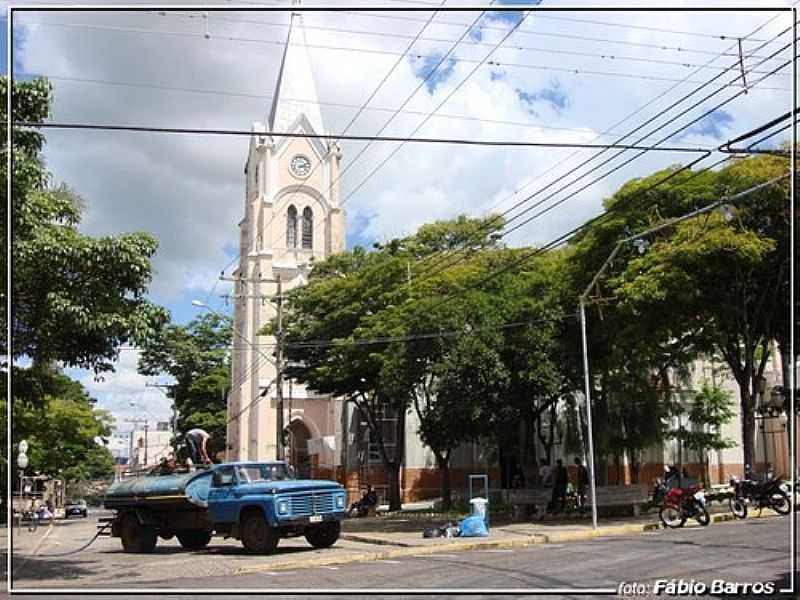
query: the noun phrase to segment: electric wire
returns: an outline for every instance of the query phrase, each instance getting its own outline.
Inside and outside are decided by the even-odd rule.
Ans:
[[[654,81],[674,82],[679,80],[674,78],[647,74],[636,74],[625,72],[609,72],[569,67],[557,67],[549,65],[518,63],[496,60],[482,65],[490,68],[501,67],[506,68],[550,71],[578,75],[595,75]],[[59,27],[79,27],[104,31],[171,35],[181,37],[206,39],[204,34],[200,33],[165,31],[68,23],[37,22],[31,24]],[[399,52],[366,48],[353,48],[316,44],[306,44],[306,48],[330,51],[342,51],[383,55],[398,56]],[[208,39],[233,42],[256,43],[269,44],[282,46],[286,43],[276,40],[268,40],[227,36],[213,36]],[[455,56],[451,59],[456,62],[473,63],[480,63],[477,59]],[[761,87],[761,90],[771,91],[786,91],[791,88],[779,86]],[[437,54],[427,55],[419,54],[414,58],[425,59],[439,59]],[[685,83],[701,83],[697,79]],[[581,39],[579,36],[572,36]]]
[[[449,56],[453,53],[459,44],[469,33],[474,25],[478,23],[480,19],[485,13],[481,12],[465,29],[462,33],[460,38],[449,48],[447,52],[440,57],[438,61],[396,110],[382,126],[376,135],[380,136],[405,107],[438,71],[439,68],[447,61]],[[364,146],[360,150],[337,175],[336,179],[332,181],[331,186],[335,186],[341,179],[366,152],[371,147],[372,143],[371,141]],[[312,236],[323,221],[320,220],[312,229]],[[284,231],[281,238],[280,235],[277,241],[286,240],[286,231]],[[275,212],[269,222],[270,226],[278,216]],[[339,203],[339,209],[343,206],[347,199]]]
[[[593,42],[622,45],[639,48],[647,48],[665,51],[671,51],[711,55],[718,55],[716,51],[689,48],[681,46],[670,46],[663,44],[593,37],[582,35],[561,34],[557,33],[533,31],[521,28],[518,35],[536,35],[568,39],[583,42]],[[418,17],[381,13],[371,13],[364,11],[343,11],[350,15],[377,18],[411,21],[420,21]],[[481,25],[479,29],[503,31],[503,27]],[[439,25],[462,25],[459,23],[439,20]],[[726,56],[738,57],[738,53],[732,53],[728,50]],[[743,40],[747,36],[742,36]],[[733,37],[729,39],[739,39]]]
[[[278,132],[272,131],[261,132],[249,130],[169,127],[63,122],[38,122],[16,121],[14,127],[100,131],[111,131],[172,134],[211,135],[259,137],[263,136],[310,139],[333,139],[366,142],[398,142],[402,145],[408,143],[438,144],[495,147],[565,148],[602,149],[614,148],[628,150],[650,150],[650,146],[642,146],[626,144],[600,144],[569,142],[547,142],[504,140],[480,140],[464,138],[420,138],[396,136],[372,136]],[[702,153],[709,151],[703,147],[670,146],[654,149],[663,152]]]
[[[531,210],[539,206],[546,201],[570,186],[579,181],[622,154],[621,151],[591,169],[547,196],[541,200],[526,208],[505,222],[504,226],[517,219]],[[602,176],[595,179],[575,192],[572,192],[568,197],[546,209],[537,213],[530,218],[525,220],[522,224],[504,232],[504,236],[544,214],[567,199],[582,191],[595,183],[601,179],[628,164],[643,154],[643,152],[635,156],[607,172]],[[518,202],[513,206],[491,220],[479,229],[487,232],[494,224],[499,222],[501,218],[520,207],[544,191],[563,180],[564,176],[555,179],[550,183],[533,194]],[[627,137],[638,131],[693,95],[706,86],[701,86],[668,107],[627,134],[622,139]],[[637,140],[638,143],[649,137],[659,130],[665,127],[677,119],[698,106],[718,93],[715,91],[679,114]],[[741,95],[746,90],[742,90],[739,94],[734,95],[723,103],[706,112],[667,137],[660,140],[655,144],[659,144],[673,136],[679,131],[688,127],[702,118]],[[604,150],[586,160],[565,175],[568,176],[605,152]],[[429,272],[432,267],[428,265],[425,270]],[[784,34],[788,29],[775,36],[777,37]],[[725,73],[721,73],[713,78],[716,79]],[[730,69],[734,69],[737,65],[731,65]],[[432,266],[435,266],[443,263],[440,261]],[[777,68],[784,68],[787,63]],[[447,268],[456,263],[452,263],[444,268]]]
[[[586,229],[590,226],[615,214],[609,210],[576,227],[548,243],[529,252],[505,266],[491,273],[474,283],[469,285],[459,293],[477,288],[514,268],[519,267],[533,258],[561,245],[575,235]],[[692,163],[673,172],[668,176],[645,189],[638,192],[628,201],[639,197],[691,167]],[[453,294],[444,297],[429,310],[433,310],[444,303],[453,300]],[[702,174],[714,166],[712,166],[697,172],[684,182]],[[719,163],[731,160],[732,156],[723,158]],[[699,162],[703,157],[696,159],[694,163]],[[760,184],[754,188],[764,187]],[[782,179],[785,175],[775,179]]]
[[[540,47],[535,47],[506,44],[505,50],[515,50],[527,52],[547,53],[587,57],[616,61],[628,61],[677,66],[687,68],[695,68],[701,66],[684,61],[677,61],[636,56],[631,56]],[[424,37],[419,38],[411,35],[388,32],[367,31],[344,28],[316,26],[305,24],[306,29],[358,35],[375,36],[382,38],[415,39],[422,42],[453,43],[452,39]],[[248,24],[254,24],[284,28],[288,27],[288,24],[248,19],[235,19],[214,16],[214,21]],[[478,40],[464,40],[464,45],[487,46],[492,46],[491,43]],[[187,13],[175,13],[169,12],[162,15],[193,19],[198,17]],[[738,39],[723,35],[719,36],[713,35],[713,39]],[[710,65],[702,67],[709,69],[722,68]],[[431,58],[431,56],[417,55],[417,58]],[[752,38],[747,41],[753,42],[760,41]]]
[[[40,73],[40,76],[50,80],[74,83],[84,83],[101,85],[118,86],[169,91],[237,97],[270,101],[274,98],[270,95],[230,92],[219,90],[170,86],[142,83],[70,77],[47,73]],[[438,113],[433,118],[468,121],[484,124],[493,124],[517,127],[575,132],[584,134],[589,133],[595,133],[591,129],[575,127],[563,127],[545,124],[546,123],[490,119],[475,116]],[[285,97],[286,101],[339,108],[356,109],[362,108],[357,104],[317,101]],[[367,106],[363,110],[378,112],[395,112],[394,108],[371,106]],[[404,110],[399,113],[403,115],[424,116],[430,113],[421,111],[409,110]],[[618,136],[623,134],[617,132],[607,131],[597,135],[596,139],[609,136]]]

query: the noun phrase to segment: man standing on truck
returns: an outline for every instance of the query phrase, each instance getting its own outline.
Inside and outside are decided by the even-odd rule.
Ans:
[[[190,449],[192,461],[195,463],[211,464],[212,462],[208,455],[207,448],[207,441],[212,436],[204,430],[199,428],[190,429],[186,434],[186,438]]]

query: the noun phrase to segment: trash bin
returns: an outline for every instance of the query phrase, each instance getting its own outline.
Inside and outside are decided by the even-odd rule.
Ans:
[[[471,508],[472,512],[470,513],[474,516],[478,516],[482,518],[488,529],[489,524],[488,519],[488,500],[481,497],[477,497],[470,500]]]

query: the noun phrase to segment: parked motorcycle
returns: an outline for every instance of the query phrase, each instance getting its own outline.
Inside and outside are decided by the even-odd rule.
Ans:
[[[771,478],[763,482],[758,482],[750,480],[742,480],[732,477],[729,482],[733,490],[733,494],[729,501],[732,513],[738,518],[743,519],[747,517],[748,505],[759,510],[759,516],[764,508],[770,508],[779,514],[786,515],[791,511],[791,501],[789,496],[783,488],[783,482],[778,478]]]
[[[666,527],[673,528],[682,527],[689,518],[693,518],[702,526],[710,525],[710,516],[705,506],[705,497],[704,492],[694,485],[686,488],[677,487],[667,490],[663,498],[663,504],[659,512],[659,518]]]

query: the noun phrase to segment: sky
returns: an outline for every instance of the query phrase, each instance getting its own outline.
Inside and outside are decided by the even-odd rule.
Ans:
[[[348,133],[373,136],[417,87],[421,88],[385,129],[385,135],[407,136],[433,111],[417,136],[583,143],[615,141],[718,74],[727,87],[709,86],[624,140],[653,144],[742,90],[735,39],[763,26],[753,38],[768,41],[790,25],[790,15],[764,12],[537,12],[439,12],[382,86]],[[287,11],[203,12],[188,9],[167,11],[44,11],[16,13],[13,29],[15,77],[48,76],[54,87],[53,121],[181,127],[248,129],[253,121],[266,121],[289,20]],[[198,297],[224,312],[230,312],[221,296],[228,288],[216,279],[236,261],[238,224],[243,215],[246,138],[48,130],[45,158],[56,182],[66,182],[86,200],[82,230],[94,236],[146,230],[160,240],[150,298],[169,309],[175,321],[183,324],[198,314],[190,302]],[[349,248],[408,234],[424,223],[463,214],[478,216],[507,209],[543,187],[533,201],[548,199],[527,218],[633,155],[630,151],[589,176],[586,171],[618,151],[611,151],[571,175],[570,170],[595,152],[558,148],[501,148],[375,143],[356,161],[362,142],[342,142],[344,174],[341,181]],[[370,10],[306,13],[304,20],[325,129],[340,133],[390,70],[431,14],[425,11],[383,13]],[[788,67],[663,143],[673,146],[713,147],[790,109],[791,77]],[[512,246],[544,244],[601,211],[602,201],[627,180],[694,157],[685,153],[649,152],[512,233],[505,240]],[[136,374],[137,351],[123,350],[115,372],[96,382],[91,372],[68,371],[121,420],[144,413],[163,420],[169,415],[169,402],[159,390],[144,385],[165,380]],[[779,59],[760,61],[789,41],[786,35],[758,50],[760,42],[744,39],[746,77],[750,86],[780,64]],[[672,124],[651,134],[660,124],[696,104]],[[583,173],[586,178],[568,188],[572,179]],[[511,26],[516,30],[495,50]],[[466,32],[463,41],[448,55],[455,41]],[[370,177],[370,173],[396,150],[394,155]]]

